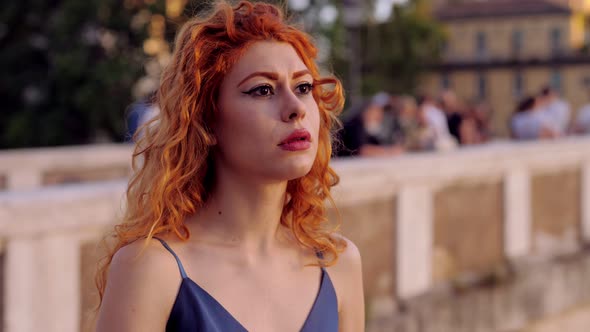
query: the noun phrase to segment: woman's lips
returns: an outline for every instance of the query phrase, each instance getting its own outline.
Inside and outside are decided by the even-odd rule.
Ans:
[[[308,149],[311,147],[311,136],[306,129],[299,129],[294,131],[286,138],[277,145],[282,149],[288,151],[300,151]]]
[[[311,147],[311,143],[307,141],[295,141],[287,143],[281,144],[280,143],[279,147],[284,150],[289,151],[300,151],[309,149]]]

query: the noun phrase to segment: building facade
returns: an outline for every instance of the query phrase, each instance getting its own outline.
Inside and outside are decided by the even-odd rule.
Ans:
[[[507,123],[519,100],[526,96],[538,94],[542,87],[551,85],[571,104],[573,118],[579,108],[590,101],[590,53],[588,49],[590,0],[471,0],[467,1],[443,1],[435,12],[436,18],[444,24],[448,37],[443,49],[442,61],[426,76],[424,84],[427,93],[436,94],[443,89],[452,89],[463,99],[470,102],[485,101],[494,109],[492,128],[498,136],[508,136]]]

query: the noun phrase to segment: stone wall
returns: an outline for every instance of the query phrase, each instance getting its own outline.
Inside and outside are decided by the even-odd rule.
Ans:
[[[372,306],[376,306],[393,303],[395,282],[396,238],[395,230],[396,200],[393,198],[389,200],[374,201],[338,208],[341,218],[343,234],[356,244],[361,254],[363,261],[363,278],[367,310],[373,310]],[[332,221],[337,217],[332,209],[329,216]]]
[[[557,315],[545,318],[536,322],[529,327],[518,332],[587,332],[590,325],[590,303],[584,303],[569,310],[562,312]]]
[[[395,312],[388,317],[382,317],[369,322],[368,332],[394,331],[399,332],[506,332],[535,331],[541,329],[534,324],[543,319],[561,315],[584,304],[590,303],[590,251],[585,251],[540,262],[529,262],[523,261],[512,266],[505,266],[503,272],[497,272],[471,284],[460,287],[451,283],[437,286],[427,293],[410,300],[398,302]],[[543,330],[554,332],[581,332],[583,330]],[[590,316],[590,309],[586,314]]]
[[[435,282],[448,280],[456,277],[461,274],[469,274],[486,273],[495,266],[503,262],[504,258],[503,251],[503,206],[502,183],[496,182],[488,184],[454,185],[445,188],[436,193],[434,207],[434,234],[433,277]]]
[[[533,176],[531,183],[532,236],[533,254],[544,256],[559,253],[576,251],[580,236],[581,214],[581,176],[578,168],[554,173],[544,173]]]

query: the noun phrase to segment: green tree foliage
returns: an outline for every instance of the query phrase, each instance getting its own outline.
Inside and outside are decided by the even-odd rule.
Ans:
[[[144,42],[149,36],[149,25],[152,14],[166,14],[166,0],[7,0],[0,9],[0,149],[9,148],[92,143],[101,140],[120,141],[124,138],[126,113],[134,100],[133,89],[139,79],[146,76],[145,66],[151,59],[144,51]],[[380,90],[407,92],[415,89],[417,76],[434,58],[442,37],[439,27],[432,21],[420,0],[413,0],[409,6],[396,7],[392,19],[385,24],[367,24],[362,29],[362,56],[351,61],[361,61],[363,70],[364,92],[371,93]],[[340,0],[310,0],[310,6],[301,12],[289,11],[288,16],[304,23],[303,27],[315,36],[324,36],[330,41],[332,70],[345,81],[351,59],[346,49],[346,32],[339,17],[333,25],[324,26],[318,23],[320,9],[329,4],[338,5]],[[178,27],[189,18],[209,8],[212,1],[190,0],[179,18],[166,18],[165,40],[171,44]],[[288,8],[285,0],[264,0]]]
[[[445,38],[444,31],[439,23],[433,20],[428,3],[424,0],[411,0],[405,5],[395,5],[388,21],[380,24],[368,24],[363,27],[362,34],[363,88],[363,93],[368,94],[380,91],[386,91],[394,93],[416,93],[420,82],[420,77],[430,66],[438,61]]]
[[[140,9],[130,5],[131,1],[113,0],[63,0],[59,1],[35,0],[14,0],[3,4],[0,8],[0,73],[0,106],[0,148],[88,143],[101,135],[111,139],[121,139],[124,130],[123,113],[132,100],[131,88],[143,71],[143,60],[142,43],[146,36],[145,24],[136,24],[135,28],[130,27],[132,20]]]
[[[0,148],[11,148],[92,143],[100,140],[121,141],[124,137],[126,125],[125,118],[130,106],[134,101],[133,88],[140,78],[146,75],[144,67],[149,58],[144,52],[143,43],[148,38],[149,20],[152,14],[165,14],[166,0],[7,0],[0,8]],[[173,19],[167,18],[165,38],[171,44],[177,29],[187,19],[210,7],[213,1],[193,0],[186,5],[183,16]],[[285,0],[268,0],[267,2],[284,5]]]

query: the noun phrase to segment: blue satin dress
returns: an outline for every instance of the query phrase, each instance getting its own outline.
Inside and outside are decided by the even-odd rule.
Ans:
[[[191,279],[187,275],[179,258],[166,242],[156,237],[176,259],[182,278],[181,284],[166,326],[166,332],[247,332],[246,328],[229,313],[218,301]],[[322,267],[322,272],[319,290],[314,303],[300,332],[338,332],[338,313],[336,293],[327,271]]]

